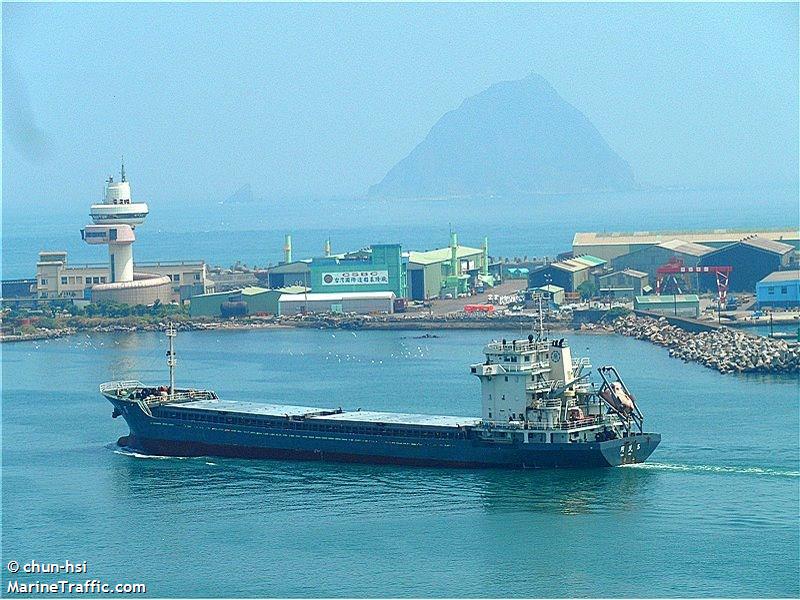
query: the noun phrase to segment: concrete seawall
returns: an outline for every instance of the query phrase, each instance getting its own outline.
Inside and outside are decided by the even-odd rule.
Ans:
[[[724,326],[717,323],[706,321],[701,321],[697,319],[686,317],[670,315],[664,315],[642,310],[633,310],[637,316],[657,320],[662,318],[666,320],[669,324],[693,333],[697,333],[709,331],[714,331],[719,329]]]

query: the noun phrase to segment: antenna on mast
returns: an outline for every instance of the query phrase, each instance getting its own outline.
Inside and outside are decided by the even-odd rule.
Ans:
[[[126,179],[124,164],[124,155],[121,160],[121,181],[125,183]]]
[[[544,337],[543,317],[542,300],[542,293],[540,290],[537,295],[538,297],[538,316],[539,324],[538,337],[538,341],[541,341]]]
[[[168,337],[169,347],[167,354],[167,364],[169,368],[169,373],[170,381],[169,392],[170,400],[174,400],[175,390],[175,374],[176,358],[174,348],[174,339],[177,335],[172,322],[170,322],[166,331],[166,336]]]

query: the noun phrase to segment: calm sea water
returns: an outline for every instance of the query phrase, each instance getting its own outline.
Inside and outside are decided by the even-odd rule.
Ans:
[[[119,452],[112,443],[128,429],[96,391],[98,382],[118,377],[164,380],[164,337],[158,334],[93,335],[3,346],[2,440],[2,565],[9,560],[88,560],[90,575],[109,582],[145,582],[151,594],[161,596],[553,596],[799,596],[798,379],[723,375],[669,358],[665,350],[636,340],[613,336],[573,335],[574,353],[591,355],[595,365],[616,363],[640,399],[649,427],[664,434],[662,445],[644,466],[588,471],[507,472],[206,458],[146,458]],[[471,415],[478,413],[478,383],[467,372],[487,338],[509,333],[443,331],[439,339],[413,339],[414,332],[279,331],[188,332],[179,336],[179,383],[215,387],[224,397],[308,405]]]
[[[567,195],[504,199],[480,198],[434,202],[421,200],[389,201],[343,200],[291,202],[280,200],[241,205],[222,205],[206,202],[150,203],[150,217],[137,231],[135,255],[139,261],[191,259],[202,259],[213,265],[231,265],[238,261],[261,266],[281,260],[284,233],[293,233],[295,257],[320,256],[325,238],[330,237],[335,252],[354,250],[377,242],[399,242],[407,249],[425,250],[448,245],[450,227],[457,231],[462,244],[479,246],[488,235],[491,255],[513,257],[552,256],[570,248],[575,231],[628,231],[733,228],[798,228],[797,187],[770,189],[652,191],[606,194]],[[105,250],[82,243],[79,229],[87,224],[90,199],[78,199],[55,208],[4,206],[2,233],[3,278],[34,276],[38,250],[67,250],[72,263],[101,262],[108,260]]]

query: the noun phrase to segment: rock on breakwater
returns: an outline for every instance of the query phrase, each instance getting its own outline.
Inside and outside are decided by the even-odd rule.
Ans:
[[[665,318],[655,319],[631,315],[614,320],[613,329],[620,334],[646,340],[669,349],[670,356],[699,363],[723,373],[800,373],[800,346],[791,346],[785,341],[750,335],[725,327],[701,333],[692,333],[670,324]]]

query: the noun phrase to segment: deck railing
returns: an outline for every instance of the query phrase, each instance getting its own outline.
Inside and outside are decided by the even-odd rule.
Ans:
[[[167,393],[162,395],[160,394],[148,396],[145,400],[149,406],[155,406],[169,404],[176,404],[196,401],[201,400],[215,400],[219,398],[216,393],[210,390],[189,390],[185,391],[181,391],[171,395]]]
[[[118,381],[111,381],[100,384],[100,393],[112,392],[120,390],[134,389],[144,387],[143,383],[137,380],[122,380]]]
[[[492,352],[505,351],[521,352],[534,351],[544,352],[549,350],[549,342],[521,340],[511,340],[504,343],[501,341],[493,341],[487,344],[484,349]]]
[[[493,429],[520,431],[529,430],[541,431],[544,430],[567,430],[603,424],[613,424],[609,419],[598,416],[592,416],[579,419],[566,421],[550,425],[550,424],[531,421],[526,424],[522,422],[516,421],[505,423],[493,423]]]

